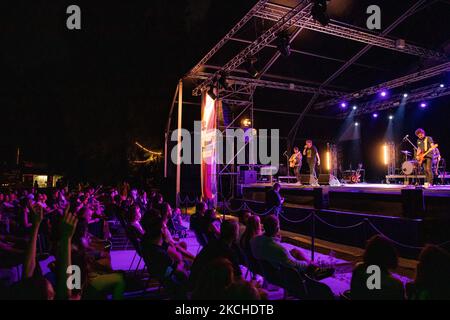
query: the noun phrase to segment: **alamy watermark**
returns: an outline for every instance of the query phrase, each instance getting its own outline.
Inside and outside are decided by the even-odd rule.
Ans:
[[[369,290],[381,290],[381,270],[379,266],[375,265],[371,265],[367,267],[366,272],[369,276],[366,281],[366,285]]]
[[[259,164],[272,166],[275,170],[274,174],[278,171],[279,165],[279,129],[261,129],[257,130],[253,128],[245,129],[227,129],[223,132],[217,129],[202,130],[202,121],[194,121],[194,138],[193,145],[190,131],[183,129],[177,129],[172,132],[171,141],[178,141],[179,132],[181,136],[181,151],[180,158],[178,158],[178,144],[171,150],[171,159],[174,164],[189,164],[231,164],[246,165]],[[270,155],[269,152],[269,143],[270,145]]]
[[[377,5],[371,5],[367,7],[366,12],[366,13],[370,15],[367,19],[366,21],[366,25],[369,30],[381,30],[381,8]]]

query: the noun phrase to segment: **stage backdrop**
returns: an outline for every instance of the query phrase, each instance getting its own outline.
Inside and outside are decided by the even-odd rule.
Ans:
[[[217,181],[216,176],[217,172],[216,157],[216,137],[217,111],[220,106],[220,102],[211,98],[208,94],[204,93],[202,97],[202,112],[201,149],[202,147],[201,179],[202,197],[211,204],[216,205],[217,203]]]

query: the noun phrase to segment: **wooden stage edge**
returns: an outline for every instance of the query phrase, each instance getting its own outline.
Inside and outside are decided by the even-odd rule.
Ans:
[[[411,185],[391,184],[382,184],[362,183],[357,184],[344,184],[340,186],[334,186],[322,185],[317,187],[328,191],[337,192],[351,192],[372,193],[395,194],[401,194],[401,189],[415,189],[423,187],[416,187]],[[450,185],[438,185],[427,188],[423,188],[425,195],[446,196],[450,197]],[[282,190],[299,190],[312,191],[315,187],[308,185],[299,185],[291,183],[280,183]],[[263,189],[273,186],[269,183],[256,183],[254,184],[247,184],[243,185],[243,189]]]

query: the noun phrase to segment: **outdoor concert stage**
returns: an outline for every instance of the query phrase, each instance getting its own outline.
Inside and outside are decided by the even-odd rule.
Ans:
[[[395,184],[347,184],[339,186],[325,186],[313,187],[282,183],[281,194],[285,199],[280,219],[283,230],[309,235],[313,234],[320,239],[362,247],[370,236],[377,233],[381,233],[399,243],[398,248],[404,256],[416,257],[422,246],[429,242],[439,244],[450,240],[450,185],[433,187],[427,189]],[[272,186],[267,183],[242,185],[242,197],[231,202],[234,208],[245,202],[250,209],[256,213],[265,213],[265,193]],[[314,217],[307,218],[313,213]]]

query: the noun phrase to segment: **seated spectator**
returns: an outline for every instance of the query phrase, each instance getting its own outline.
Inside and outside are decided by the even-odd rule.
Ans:
[[[190,230],[192,230],[198,232],[200,231],[200,221],[202,220],[207,209],[207,206],[205,202],[198,202],[196,205],[196,210],[194,214],[190,217]]]
[[[250,270],[250,271],[254,273],[261,274],[261,271],[258,264],[257,260],[254,256],[251,249],[251,240],[258,236],[262,235],[262,229],[259,216],[254,215],[249,217],[247,222],[247,226],[240,240],[240,246],[247,260],[248,265],[247,266]]]
[[[300,260],[295,258],[280,242],[279,233],[279,219],[275,216],[268,216],[264,221],[264,234],[256,236],[250,240],[251,251],[254,257],[259,260],[264,260],[275,266],[279,265],[283,265],[287,267],[293,267],[302,272],[306,272],[309,266],[309,262],[305,259]]]
[[[262,234],[262,228],[260,220],[260,216],[249,216],[245,230],[242,235],[240,239],[240,243],[241,249],[243,249],[245,253],[251,253],[251,250],[250,241],[257,236],[263,235]]]
[[[195,286],[201,274],[207,269],[206,266],[212,261],[218,258],[224,258],[230,261],[233,267],[235,279],[239,279],[242,275],[240,265],[243,260],[239,247],[236,245],[238,233],[238,225],[236,221],[227,221],[222,222],[219,240],[210,241],[207,246],[202,249],[195,259],[191,268],[190,281],[191,288]]]
[[[363,262],[358,264],[353,271],[352,276],[350,294],[352,300],[402,300],[405,298],[404,287],[401,281],[392,276],[391,271],[397,268],[398,264],[398,256],[396,250],[391,241],[380,235],[374,235],[367,243],[364,255]],[[372,275],[367,273],[367,268],[372,265],[379,266],[381,273],[381,280],[380,278],[381,289],[370,290],[367,285],[368,276]]]
[[[169,254],[167,250],[167,244],[164,243],[164,222],[162,218],[155,218],[151,223],[151,225],[145,225],[146,232],[143,238],[142,247],[143,257],[150,275],[157,277],[163,285],[167,286],[173,290],[178,294],[185,284],[188,276],[187,266],[180,260],[173,259]]]
[[[152,208],[153,208],[157,210],[161,210],[161,207],[164,202],[163,194],[157,193],[153,199]]]
[[[204,261],[203,271],[198,276],[193,293],[191,298],[194,300],[221,300],[227,298],[227,290],[234,281],[233,264],[227,259],[223,257],[218,257],[208,261]]]
[[[446,250],[434,245],[427,245],[420,254],[419,258],[419,262],[417,266],[415,279],[413,283],[407,285],[408,298],[412,300],[450,300],[450,255]]]
[[[170,253],[177,256],[181,255],[183,260],[191,265],[195,257],[187,251],[187,245],[184,241],[177,242],[173,239],[172,235],[168,227],[168,222],[170,218],[172,213],[172,209],[168,203],[163,203],[161,206],[161,210],[160,215],[163,221],[163,238],[165,243],[167,243],[169,252]]]
[[[141,214],[141,210],[139,206],[138,205],[134,205],[130,208],[129,215],[129,220],[128,222],[129,230],[132,234],[138,238],[141,238],[144,234],[145,232],[140,222],[142,217]]]
[[[264,221],[264,234],[254,237],[250,242],[252,256],[258,260],[267,261],[275,267],[281,266],[293,268],[301,273],[305,273],[314,279],[320,280],[330,276],[334,273],[334,268],[319,268],[315,265],[309,262],[299,249],[294,248],[290,252],[280,243],[279,226],[279,219],[274,215],[269,215]]]
[[[247,222],[249,218],[250,216],[251,218],[251,213],[247,210],[241,210],[240,214],[239,215],[239,235],[238,239],[242,239],[241,238],[243,234],[246,229]]]
[[[219,238],[220,234],[220,220],[217,216],[216,211],[215,209],[208,209],[205,213],[203,218],[201,219],[200,224],[200,230],[206,237],[208,241],[216,240]]]

